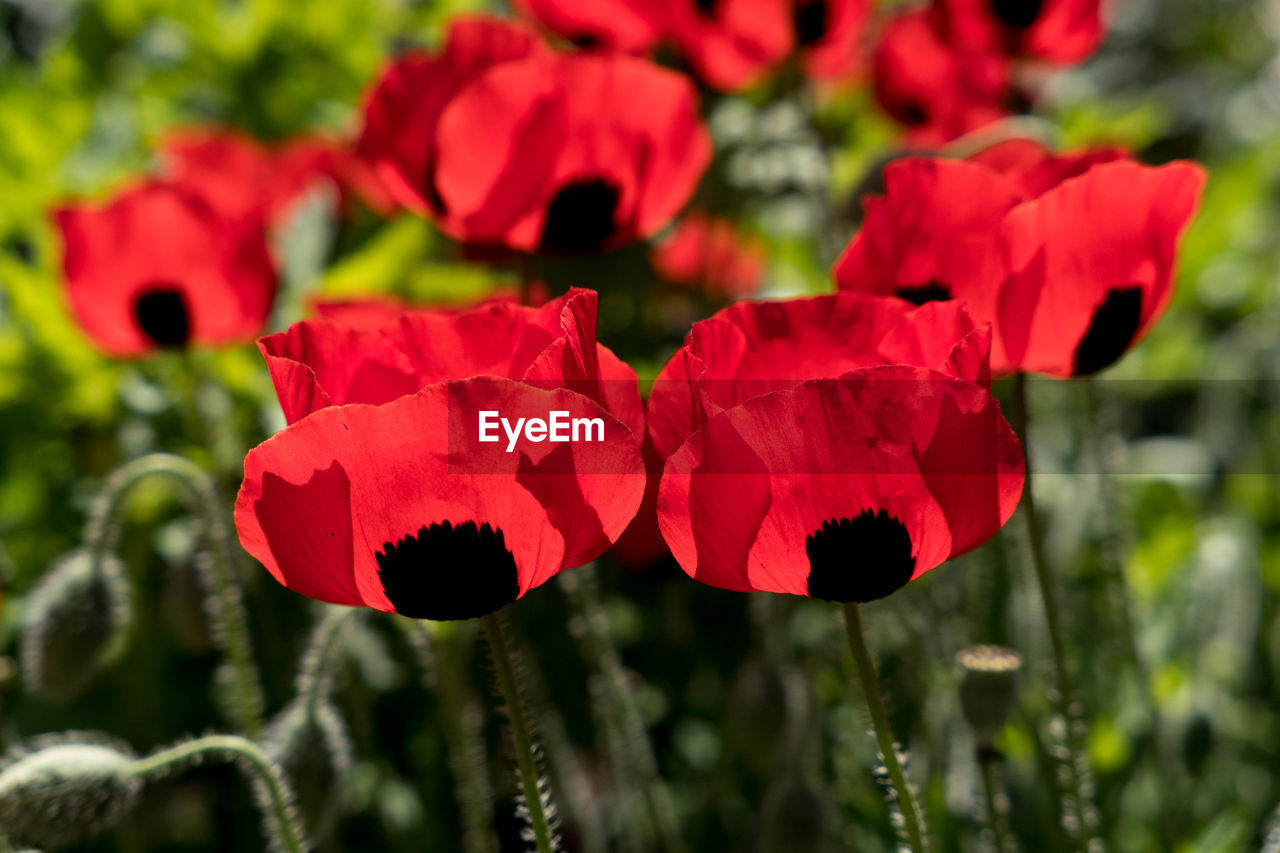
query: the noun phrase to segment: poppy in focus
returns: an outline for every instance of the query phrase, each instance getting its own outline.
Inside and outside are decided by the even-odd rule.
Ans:
[[[872,60],[875,96],[887,113],[908,128],[907,139],[910,144],[928,146],[941,145],[1007,116],[1015,99],[1010,63],[1004,55],[994,50],[960,50],[946,41],[938,31],[932,10],[926,8],[909,11],[894,17],[885,25],[874,48]]]
[[[1177,162],[1160,167],[1143,167],[1110,148],[1056,157],[1037,144],[1022,139],[994,146],[965,161],[911,158],[891,164],[885,171],[885,196],[866,199],[864,224],[836,264],[834,274],[840,289],[897,296],[913,302],[961,299],[976,318],[993,323],[992,368],[998,375],[1027,370],[1059,376],[1089,375],[1109,366],[1140,340],[1162,314],[1171,296],[1177,246],[1195,211],[1205,172],[1196,164]]]
[[[689,213],[680,221],[671,235],[654,249],[651,257],[655,270],[666,280],[679,285],[703,287],[710,298],[727,300],[750,295],[758,291],[764,275],[766,258],[762,243],[739,232],[730,220],[711,217],[699,211]]]
[[[278,285],[261,218],[233,215],[182,184],[151,181],[125,189],[104,204],[65,206],[52,214],[64,242],[65,284],[70,306],[79,324],[102,351],[116,357],[140,356],[158,349],[249,341],[261,332],[270,312]]]
[[[249,453],[235,517],[242,543],[285,586],[320,600],[394,611],[417,618],[464,619],[492,612],[563,570],[595,559],[615,541],[634,515],[646,483],[640,452],[643,421],[634,373],[595,341],[595,292],[577,290],[537,310],[502,301],[459,312],[407,312],[396,327],[362,331],[318,320],[306,321],[261,342],[290,426]],[[486,415],[542,419],[555,412],[568,422],[599,423],[598,440],[557,440],[554,419],[543,421],[541,437],[527,428],[523,440],[487,439],[477,427]]]
[[[659,376],[650,404],[650,436],[667,461],[659,488],[659,527],[679,564],[696,580],[726,589],[785,592],[838,601],[868,601],[888,595],[912,579],[985,541],[1012,515],[1024,481],[1021,448],[985,384],[988,333],[955,304],[914,307],[898,300],[840,295],[778,303],[740,303],[695,326],[686,343]]]

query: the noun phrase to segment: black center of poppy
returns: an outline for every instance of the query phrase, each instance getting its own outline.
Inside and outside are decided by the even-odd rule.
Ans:
[[[1074,357],[1073,375],[1090,375],[1112,364],[1122,356],[1138,331],[1142,309],[1142,290],[1138,286],[1110,289],[1105,299],[1095,310],[1088,329],[1077,346]]]
[[[826,36],[829,24],[829,10],[827,0],[808,0],[808,2],[797,3],[794,8],[794,24],[797,40],[800,47],[806,47],[814,45],[822,41]]]
[[[184,294],[172,285],[155,285],[139,293],[134,299],[133,308],[134,319],[142,333],[160,348],[181,348],[189,342],[191,331],[190,315]]]
[[[915,566],[910,536],[903,523],[883,509],[877,512],[867,509],[852,518],[829,519],[806,538],[806,550],[811,568],[807,582],[809,597],[840,602],[867,602],[885,597],[905,585],[911,577]]]
[[[894,292],[898,297],[918,305],[923,305],[929,302],[940,301],[946,301],[952,299],[952,294],[946,285],[934,280],[925,285],[900,287]]]
[[[896,111],[896,117],[904,124],[911,127],[921,127],[929,123],[929,112],[920,102],[912,101],[900,105]]]
[[[695,0],[695,4],[699,13],[705,17],[714,17],[719,0]]]
[[[540,245],[543,249],[571,253],[591,252],[599,249],[615,231],[615,219],[620,193],[615,185],[601,178],[589,178],[571,182],[560,188],[549,203]]]
[[[394,543],[385,542],[381,551],[375,552],[379,577],[386,595],[397,613],[414,618],[438,620],[458,620],[486,615],[515,600],[519,593],[519,580],[514,554],[506,547],[502,530],[468,521],[456,525],[446,521],[425,526]]]
[[[990,0],[990,7],[993,14],[1008,26],[1018,29],[1024,29],[1029,27],[1037,21],[1043,9],[1044,0]]]

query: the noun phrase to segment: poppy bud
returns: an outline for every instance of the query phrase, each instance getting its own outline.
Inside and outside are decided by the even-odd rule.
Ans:
[[[761,828],[761,850],[794,850],[817,851],[827,849],[828,821],[828,806],[821,794],[810,785],[796,778],[776,785],[766,796],[762,807]]]
[[[297,806],[304,825],[313,839],[321,838],[328,832],[341,809],[342,797],[346,787],[352,762],[352,747],[344,724],[336,709],[327,700],[317,700],[309,711],[303,702],[295,702],[286,707],[271,725],[264,740],[264,748],[270,758],[279,764],[284,775],[293,787]]]
[[[142,782],[129,771],[134,758],[117,746],[107,743],[69,742],[64,737],[9,754],[0,774],[0,824],[13,840],[45,847],[64,846],[86,836],[114,827],[126,816],[136,803]]]
[[[1020,655],[1012,649],[995,646],[978,645],[957,652],[956,659],[963,671],[959,691],[961,709],[968,723],[973,727],[980,746],[990,746],[1009,718],[1017,701],[1017,675],[1022,663]]]
[[[97,674],[122,648],[132,616],[130,593],[121,562],[112,556],[104,556],[95,572],[89,551],[78,549],[59,558],[27,597],[21,630],[20,661],[23,677],[30,691],[44,698],[57,701],[69,699],[83,690]]]

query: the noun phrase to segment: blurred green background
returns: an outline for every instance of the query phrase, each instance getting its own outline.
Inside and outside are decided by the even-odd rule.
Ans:
[[[1175,304],[1143,345],[1097,383],[1033,382],[1033,449],[1082,701],[1104,837],[1113,851],[1236,851],[1259,848],[1280,795],[1280,314],[1276,270],[1280,255],[1280,4],[1270,0],[1122,0],[1103,50],[1082,68],[1046,75],[1038,110],[1022,126],[1060,144],[1125,143],[1151,163],[1195,157],[1212,175],[1200,216],[1185,242]],[[282,425],[268,378],[252,346],[117,364],[98,356],[68,316],[60,286],[60,248],[44,214],[56,201],[102,193],[151,164],[154,143],[167,129],[199,122],[232,125],[269,141],[308,131],[355,134],[360,96],[388,54],[409,45],[434,43],[449,16],[487,4],[401,0],[0,0],[0,652],[0,746],[64,728],[110,732],[143,754],[185,735],[227,727],[212,688],[219,655],[210,647],[195,570],[198,536],[172,489],[153,483],[129,500],[121,548],[136,599],[130,642],[112,666],[69,702],[29,696],[14,665],[25,594],[57,556],[77,546],[92,499],[113,467],[151,450],[179,452],[215,473],[228,513],[244,451]],[[820,602],[726,593],[692,583],[670,564],[631,572],[606,559],[598,566],[605,610],[690,848],[697,851],[890,850],[893,835],[837,610]],[[866,610],[896,733],[907,743],[939,851],[978,850],[980,805],[972,738],[958,712],[954,652],[976,642],[1011,645],[1026,657],[1020,708],[1000,737],[1015,830],[1024,850],[1057,850],[1042,615],[1017,518],[994,542]],[[698,202],[759,234],[769,247],[768,294],[825,291],[831,262],[856,227],[856,191],[893,147],[894,131],[864,90],[817,98],[786,78],[742,96],[703,95],[718,153]],[[336,825],[321,846],[326,850],[460,851],[461,823],[443,737],[453,718],[421,683],[416,655],[388,620],[370,612],[344,629],[333,700],[350,731],[355,759]],[[619,779],[564,589],[553,582],[514,607],[570,850],[650,850],[635,796]],[[274,236],[286,279],[276,326],[298,319],[306,293],[393,292],[416,300],[471,299],[512,274],[471,262],[427,224],[409,217],[383,222],[366,211],[340,220],[320,191]],[[149,786],[139,809],[116,830],[75,849],[126,851],[247,851],[262,845],[248,790],[233,770],[208,765]],[[539,266],[553,293],[575,283],[601,291],[601,339],[650,378],[710,303],[657,282],[641,246],[597,258]],[[254,648],[272,713],[285,706],[315,610],[241,555]],[[482,722],[503,849],[521,849],[513,814],[514,780],[495,717]],[[460,663],[468,703],[491,708],[485,670],[464,626],[439,638]],[[1123,467],[1123,476],[1096,477],[1101,457]]]

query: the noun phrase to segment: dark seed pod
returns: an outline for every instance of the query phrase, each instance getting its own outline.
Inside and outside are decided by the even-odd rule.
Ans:
[[[264,738],[263,747],[268,756],[277,763],[286,779],[293,787],[298,810],[309,836],[317,840],[327,835],[340,812],[352,765],[352,747],[345,725],[337,711],[327,700],[317,700],[309,713],[304,702],[296,701],[285,708],[271,724]]]
[[[137,800],[143,783],[130,772],[134,757],[125,749],[107,741],[93,742],[73,733],[40,739],[8,754],[0,771],[0,826],[13,841],[49,848],[66,846],[88,836],[114,827],[131,811]]]
[[[962,713],[973,728],[980,746],[990,746],[1007,722],[1017,702],[1018,676],[1022,661],[1019,653],[1004,647],[982,645],[966,648],[957,653],[956,659],[962,670],[962,676],[959,687],[959,696]]]
[[[122,564],[112,556],[104,557],[95,573],[88,551],[78,549],[58,558],[27,597],[24,608],[20,642],[20,666],[27,689],[45,699],[63,702],[80,693],[123,647],[132,615],[130,594]]]
[[[766,794],[761,811],[760,850],[765,851],[798,850],[817,852],[828,848],[829,809],[826,801],[814,787],[798,779],[781,780]]]

